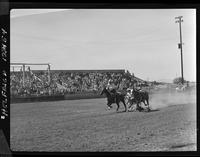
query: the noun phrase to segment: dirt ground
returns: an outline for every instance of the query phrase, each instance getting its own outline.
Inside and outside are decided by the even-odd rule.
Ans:
[[[150,96],[150,105],[153,111],[147,112],[121,112],[124,110],[123,105],[120,105],[120,112],[116,113],[116,105],[113,104],[113,108],[109,111],[106,107],[106,98],[96,99],[72,100],[49,102],[11,104],[11,150],[14,151],[59,151],[63,152],[80,151],[94,152],[103,151],[196,151],[197,149],[196,106],[196,94],[195,90],[180,93],[172,92],[167,89],[153,92]]]

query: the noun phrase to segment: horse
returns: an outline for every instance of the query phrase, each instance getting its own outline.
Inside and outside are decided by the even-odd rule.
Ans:
[[[110,92],[110,91],[105,88],[107,87],[104,87],[100,95],[101,95],[105,94],[107,98],[107,105],[109,109],[113,107],[111,106],[114,102],[115,103],[117,104],[117,108],[116,110],[117,112],[119,108],[119,104],[121,101],[124,105],[125,109],[124,113],[125,111],[126,113],[127,109],[125,101],[125,94],[124,94],[117,92],[114,90],[114,92]]]
[[[132,104],[128,107],[130,108],[133,104],[134,103],[136,103],[136,109],[140,111],[142,110],[142,107],[140,105],[142,101],[146,107],[147,105],[148,109],[148,112],[150,110],[149,101],[149,96],[148,92],[145,91],[133,90],[133,93],[134,99],[132,99]]]

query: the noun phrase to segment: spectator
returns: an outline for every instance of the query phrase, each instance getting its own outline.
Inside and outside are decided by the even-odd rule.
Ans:
[[[114,72],[82,72],[78,73],[77,71],[76,73],[61,71],[63,72],[55,71],[57,72],[52,72],[50,77],[51,81],[49,82],[47,73],[41,72],[30,73],[26,73],[26,78],[24,81],[24,86],[21,72],[11,72],[10,79],[10,83],[11,95],[52,95],[68,93],[68,94],[72,93],[83,92],[97,92],[101,90],[102,88],[108,84],[109,79],[113,80],[113,84],[119,89],[116,90],[123,90],[133,85],[134,81],[134,76],[129,73],[131,72]]]

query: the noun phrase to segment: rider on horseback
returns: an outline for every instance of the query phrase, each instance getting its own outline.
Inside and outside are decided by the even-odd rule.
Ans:
[[[114,100],[116,103],[116,95],[117,91],[116,93],[116,87],[113,80],[111,79],[109,79],[108,82],[106,89],[110,91],[111,93],[112,95],[113,93]]]
[[[128,88],[127,91],[126,97],[128,101],[127,104],[129,104],[129,110],[132,105],[134,100],[133,88],[132,90],[132,88]]]
[[[130,100],[134,99],[133,90],[134,89],[128,88],[127,91],[127,95]]]

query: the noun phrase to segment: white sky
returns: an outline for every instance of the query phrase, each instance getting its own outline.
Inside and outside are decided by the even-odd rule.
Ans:
[[[183,40],[184,78],[190,81],[196,81],[196,9],[105,9],[75,9],[71,10],[33,9],[15,9],[11,11],[11,62],[52,63],[51,69],[114,69],[126,69],[143,79],[158,80],[169,79],[171,80],[177,76],[181,76],[180,63],[180,50],[177,45],[180,39],[179,26],[175,21],[175,16],[183,16],[182,31]]]
[[[13,18],[23,16],[38,14],[53,12],[63,11],[70,10],[72,9],[16,9],[18,10],[14,9],[12,10],[11,11],[11,15],[10,13],[11,18]]]

